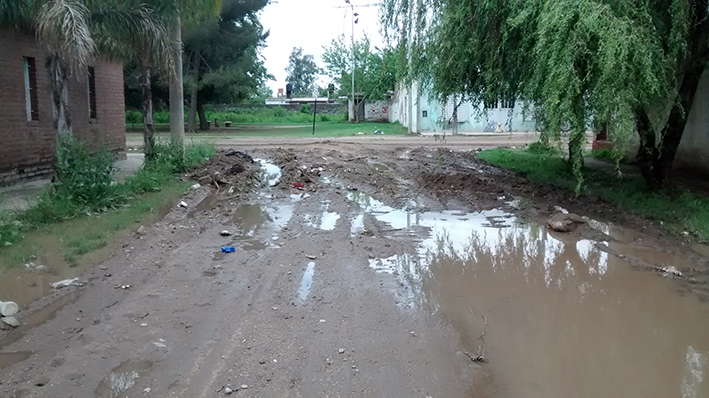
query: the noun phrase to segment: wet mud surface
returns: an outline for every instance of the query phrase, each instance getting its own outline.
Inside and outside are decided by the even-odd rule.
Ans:
[[[256,146],[236,148],[250,157],[223,152],[211,163],[190,174],[203,185],[183,198],[188,208],[175,207],[162,220],[124,239],[106,262],[79,275],[86,285],[62,289],[25,306],[18,316],[23,325],[14,330],[0,331],[0,397],[134,397],[139,396],[212,397],[225,396],[278,397],[370,396],[375,397],[709,397],[709,276],[705,246],[670,236],[649,222],[620,212],[602,202],[536,186],[477,160],[474,152],[412,146],[375,148],[328,142],[290,148]],[[572,233],[559,233],[546,229],[546,218],[566,210],[582,215],[587,222]],[[235,253],[222,253],[222,246],[235,246]],[[26,278],[39,278],[34,270]]]

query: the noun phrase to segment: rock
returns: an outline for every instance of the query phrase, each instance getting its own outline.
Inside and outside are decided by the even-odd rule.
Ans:
[[[547,222],[547,226],[551,229],[558,232],[569,232],[574,231],[578,224],[582,224],[586,222],[583,218],[576,214],[572,213],[565,214],[560,213],[551,217]]]
[[[6,316],[8,317],[4,317],[0,318],[0,320],[1,322],[13,327],[18,327],[20,324],[18,320],[13,316]]]
[[[248,385],[244,384],[243,383],[240,387],[240,389],[248,389]]]
[[[224,389],[224,393],[227,395],[229,395],[233,393],[233,390],[229,387],[225,387]]]
[[[338,351],[339,354],[344,354],[345,350],[344,348],[340,348]]]

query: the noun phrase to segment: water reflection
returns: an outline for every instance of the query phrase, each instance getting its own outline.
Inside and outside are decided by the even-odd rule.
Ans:
[[[261,182],[266,186],[275,186],[280,181],[281,175],[281,170],[279,167],[265,159],[253,159],[261,165],[260,178]]]
[[[393,274],[404,286],[401,293],[410,306],[438,311],[460,331],[463,343],[472,353],[478,349],[478,337],[485,331],[486,355],[501,387],[512,396],[539,397],[598,396],[629,397],[709,397],[709,384],[706,380],[709,346],[709,307],[693,297],[677,294],[674,280],[663,278],[656,273],[635,271],[622,257],[609,254],[641,250],[646,261],[665,261],[667,254],[659,249],[645,247],[638,249],[616,240],[599,242],[547,231],[543,225],[522,222],[511,215],[500,211],[465,214],[447,211],[414,213],[394,209],[390,212],[371,199],[358,202],[377,219],[404,228],[427,227],[430,235],[419,242],[416,252],[369,261],[374,271]],[[605,225],[604,235],[617,236],[613,225]],[[480,314],[489,320],[487,327]]]

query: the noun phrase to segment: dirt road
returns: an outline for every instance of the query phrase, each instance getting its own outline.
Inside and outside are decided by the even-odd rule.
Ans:
[[[621,213],[601,202],[580,202],[573,196],[531,184],[476,160],[474,151],[425,148],[400,141],[385,145],[342,140],[290,146],[243,144],[237,148],[262,161],[251,163],[236,153],[222,155],[194,175],[204,185],[186,196],[187,209],[176,206],[160,221],[125,239],[109,260],[84,274],[84,286],[64,288],[19,314],[24,325],[0,338],[0,396],[5,397],[390,397],[464,397],[709,396],[709,385],[701,373],[709,370],[709,316],[706,247],[670,237],[649,222]],[[546,230],[543,221],[560,210],[557,205],[590,217],[587,224],[569,235]],[[222,246],[234,246],[235,253],[222,253]]]

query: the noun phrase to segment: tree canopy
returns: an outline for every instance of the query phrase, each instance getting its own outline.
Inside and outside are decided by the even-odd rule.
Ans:
[[[320,70],[316,64],[313,55],[307,54],[303,54],[303,48],[294,47],[289,57],[289,64],[286,69],[287,75],[287,82],[292,85],[293,95],[298,96],[305,96],[312,95],[312,92],[315,87],[315,82]]]
[[[399,58],[397,53],[391,49],[381,49],[371,46],[370,39],[366,36],[354,44],[355,62],[355,91],[369,100],[379,100],[384,98],[390,90],[394,90],[397,78]],[[325,70],[341,96],[350,96],[352,91],[352,67],[353,63],[352,54],[352,46],[345,44],[344,36],[333,39],[329,47],[325,47],[325,51],[323,55],[323,60],[326,65]]]
[[[561,125],[571,125],[569,136],[570,165],[581,180],[582,148],[586,131],[592,125],[605,125],[618,153],[622,152],[630,135],[639,133],[643,147],[638,155],[647,181],[654,186],[666,186],[669,181],[669,171],[691,107],[698,82],[708,59],[707,36],[709,29],[706,0],[668,0],[653,2],[639,2],[632,0],[505,0],[385,0],[383,7],[383,25],[389,27],[387,36],[398,41],[408,61],[403,67],[407,78],[419,80],[441,98],[459,92],[475,103],[510,95],[526,101],[544,127],[543,136],[547,138],[561,138]]]

